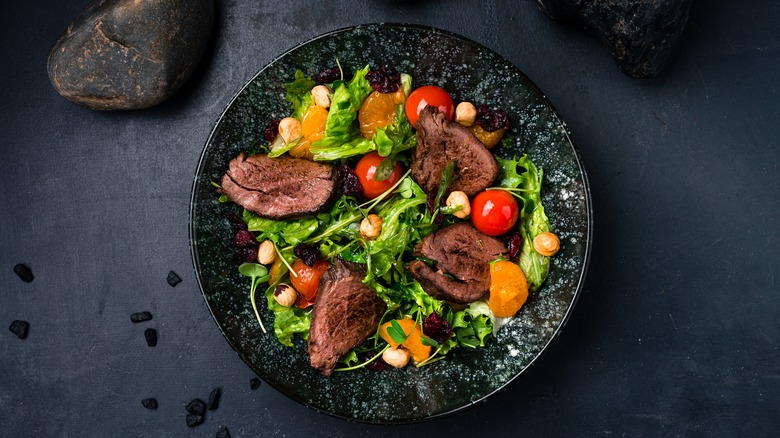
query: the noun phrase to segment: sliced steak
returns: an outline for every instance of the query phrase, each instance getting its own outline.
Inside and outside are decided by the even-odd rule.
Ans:
[[[488,291],[490,284],[489,262],[507,254],[507,248],[501,240],[486,235],[477,230],[470,222],[459,222],[427,236],[416,246],[414,254],[437,261],[437,270],[435,271],[422,261],[416,261],[409,264],[407,268],[428,294],[435,298],[452,302],[465,304],[481,299]]]
[[[364,265],[348,262],[337,258],[334,264],[321,276],[317,297],[314,304],[308,344],[308,351],[311,366],[321,370],[325,376],[330,375],[340,357],[361,343],[376,331],[380,320],[386,309],[386,305],[371,288],[361,283],[367,272]]]
[[[449,187],[448,191],[464,191],[470,198],[494,183],[499,174],[499,166],[493,154],[465,127],[457,123],[447,121],[444,114],[438,111],[437,107],[428,106],[421,111],[417,125],[417,146],[414,153],[411,168],[411,176],[427,193],[436,192],[441,182],[442,174],[449,162],[454,161],[457,178]]]
[[[237,157],[230,161],[229,168],[221,180],[221,192],[228,196],[233,202],[260,216],[272,219],[284,219],[304,215],[322,210],[333,197],[336,190],[336,173],[333,166],[286,156],[271,158],[264,154],[258,154],[248,157],[241,152]]]

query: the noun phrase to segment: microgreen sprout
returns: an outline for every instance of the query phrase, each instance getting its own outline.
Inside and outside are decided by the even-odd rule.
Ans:
[[[258,285],[269,280],[271,278],[266,267],[256,263],[243,263],[238,267],[239,272],[243,275],[251,278],[250,298],[253,309],[259,324],[264,334],[267,332],[259,315],[256,303],[255,293]]]

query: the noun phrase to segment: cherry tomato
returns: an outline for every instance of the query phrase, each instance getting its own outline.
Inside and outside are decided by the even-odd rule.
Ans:
[[[395,168],[387,179],[380,181],[375,181],[374,177],[378,166],[385,159],[376,152],[371,152],[360,159],[355,168],[355,173],[358,177],[363,189],[363,194],[366,198],[371,199],[375,198],[389,189],[400,180],[403,174],[403,170],[400,163],[396,163]]]
[[[297,307],[304,308],[311,306],[314,302],[318,291],[319,281],[321,276],[328,268],[330,264],[323,260],[317,260],[313,267],[308,267],[300,258],[291,265],[292,271],[296,273],[297,277],[291,274],[290,279],[292,286],[298,291],[298,298],[295,304]]]
[[[437,86],[430,85],[420,87],[411,92],[407,99],[405,106],[405,111],[408,119],[411,124],[416,127],[420,111],[429,105],[438,107],[440,112],[444,113],[448,120],[452,120],[454,113],[454,107],[452,98],[445,90]]]
[[[471,218],[474,225],[479,231],[491,236],[497,236],[505,233],[512,229],[519,217],[519,210],[518,203],[511,194],[503,190],[493,189],[495,190],[486,190],[478,194],[473,200],[471,204]]]

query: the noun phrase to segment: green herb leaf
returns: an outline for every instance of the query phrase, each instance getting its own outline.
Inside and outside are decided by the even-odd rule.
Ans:
[[[397,320],[391,320],[391,326],[387,327],[387,331],[388,335],[392,338],[395,343],[401,344],[407,340],[408,336],[403,330]]]
[[[421,342],[423,345],[430,346],[436,348],[438,348],[440,344],[435,340],[431,338],[425,336],[421,336]]]
[[[373,180],[379,182],[387,180],[392,174],[395,169],[397,164],[397,160],[392,157],[385,157],[376,168],[373,178]]]

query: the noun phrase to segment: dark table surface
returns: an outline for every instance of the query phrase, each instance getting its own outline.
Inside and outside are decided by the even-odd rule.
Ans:
[[[226,425],[234,436],[430,436],[457,430],[473,436],[771,435],[780,427],[780,306],[778,233],[780,201],[777,140],[780,136],[780,4],[761,0],[697,2],[668,68],[658,78],[639,80],[622,75],[598,40],[553,23],[536,10],[534,1],[358,1],[298,2],[219,1],[211,47],[195,75],[171,99],[152,109],[132,112],[95,112],[67,102],[49,85],[45,66],[49,48],[87,2],[42,0],[7,4],[0,21],[0,324],[0,436],[210,436]],[[233,352],[217,328],[198,289],[189,249],[188,222],[190,191],[197,161],[212,126],[234,93],[264,65],[292,46],[327,31],[357,24],[382,21],[419,23],[457,32],[497,51],[525,71],[556,105],[575,137],[591,181],[595,218],[594,246],[586,286],[564,331],[535,365],[504,391],[457,416],[409,426],[375,426],[352,423],[318,414],[264,385],[252,392],[248,385],[254,374]],[[222,404],[199,428],[187,429],[182,405],[218,386],[223,390]],[[129,323],[129,313],[150,309],[160,337],[157,348],[146,347],[141,327]],[[17,318],[31,322],[29,337],[22,341],[4,328]],[[36,280],[24,284],[11,270],[19,262],[32,268]],[[159,400],[159,410],[144,410],[139,400],[152,396]],[[175,289],[165,283],[169,269],[184,279]]]

